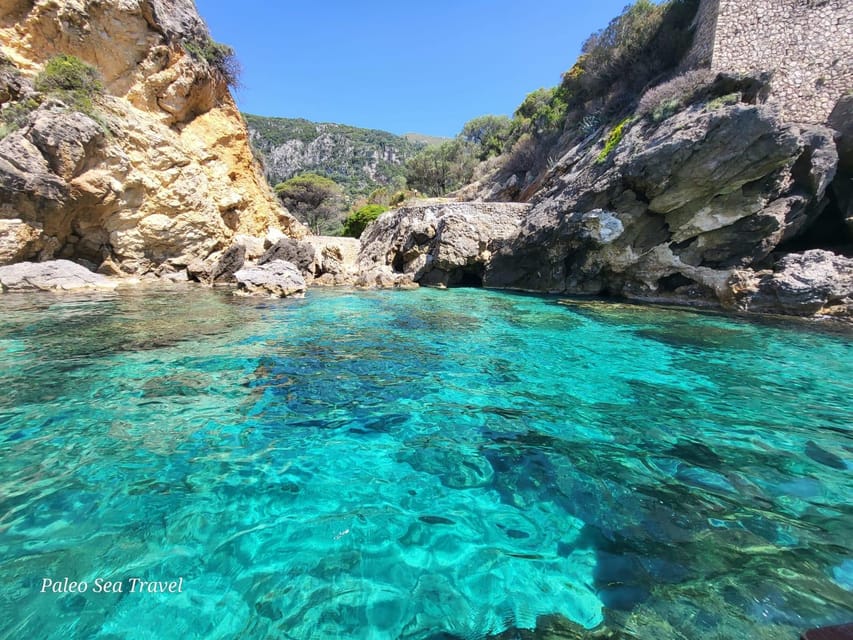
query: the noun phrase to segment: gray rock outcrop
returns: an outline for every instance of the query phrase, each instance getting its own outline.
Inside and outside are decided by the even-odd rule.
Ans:
[[[356,283],[358,274],[357,263],[358,254],[361,246],[358,239],[346,237],[316,236],[309,236],[304,240],[313,246],[315,253],[315,278],[311,284],[318,286],[337,286],[352,285]]]
[[[277,260],[289,262],[299,268],[304,278],[310,282],[317,273],[316,250],[310,242],[289,238],[282,238],[270,247],[266,251],[258,260],[258,264],[262,265]]]
[[[635,121],[609,157],[602,155],[601,145],[591,141],[567,152],[550,173],[533,202],[533,208],[515,235],[507,240],[485,267],[484,284],[490,287],[575,294],[605,294],[649,301],[719,304],[731,302],[732,274],[739,269],[771,269],[785,247],[813,227],[828,205],[828,192],[837,170],[838,158],[832,129],[781,123],[772,108],[739,104],[714,108],[700,103],[659,123]]]
[[[305,292],[307,285],[298,267],[288,262],[281,260],[275,260],[262,265],[246,267],[235,273],[235,277],[239,291],[252,295],[264,295],[274,297],[285,297],[299,295]]]
[[[361,238],[361,249],[358,256],[359,284],[366,286],[411,286],[412,282],[433,286],[481,285],[486,266],[495,251],[517,231],[520,222],[529,209],[529,205],[504,203],[465,203],[426,200],[384,213],[365,230]]]
[[[853,259],[840,256],[824,250],[811,250],[800,254],[789,254],[777,262],[771,270],[757,271],[750,270],[734,271],[728,284],[729,295],[722,300],[727,308],[743,311],[803,316],[824,315],[849,315],[853,302]]]
[[[85,289],[113,289],[117,286],[117,282],[99,274],[94,273],[82,266],[66,260],[56,260],[38,263],[24,262],[0,267],[0,289],[4,292],[51,291],[71,291]]]

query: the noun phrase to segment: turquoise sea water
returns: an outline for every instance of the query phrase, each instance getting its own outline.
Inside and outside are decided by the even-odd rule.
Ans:
[[[258,301],[213,291],[149,291],[78,297],[0,296],[0,638],[184,639],[189,638],[416,639],[549,637],[547,629],[597,630],[612,638],[679,639],[795,638],[804,628],[853,620],[853,340],[847,335],[799,325],[758,323],[688,312],[614,305],[562,303],[555,299],[470,290],[395,292],[312,291],[305,300]],[[182,593],[128,593],[130,579],[182,581]],[[43,579],[88,583],[86,593],[42,593]],[[123,593],[94,593],[98,578],[123,583]]]

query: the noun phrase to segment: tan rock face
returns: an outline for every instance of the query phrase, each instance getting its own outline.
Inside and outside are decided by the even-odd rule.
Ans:
[[[82,258],[98,264],[107,259],[127,273],[148,272],[167,262],[178,267],[228,247],[237,233],[261,237],[276,229],[291,237],[303,237],[307,231],[281,207],[268,187],[252,155],[244,123],[219,72],[187,54],[181,43],[208,37],[191,0],[34,0],[0,0],[0,46],[21,77],[34,77],[48,59],[59,53],[73,54],[99,69],[107,94],[97,99],[94,119],[49,101],[28,117],[25,126],[0,140],[0,219],[18,219],[42,235],[34,240],[27,231],[26,246],[13,252],[17,259]]]

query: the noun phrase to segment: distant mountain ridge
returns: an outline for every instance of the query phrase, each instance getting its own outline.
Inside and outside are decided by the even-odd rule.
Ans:
[[[364,195],[381,186],[401,187],[405,176],[405,162],[428,144],[420,139],[411,139],[410,134],[400,136],[384,131],[331,123],[317,123],[303,119],[268,117],[243,114],[248,126],[251,144],[264,166],[264,171],[270,183],[274,185],[296,175],[307,172],[317,173],[332,179],[343,187],[350,196]]]

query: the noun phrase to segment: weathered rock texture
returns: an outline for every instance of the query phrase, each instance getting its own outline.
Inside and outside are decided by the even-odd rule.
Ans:
[[[570,150],[547,178],[521,228],[486,266],[485,286],[577,294],[607,294],[643,300],[717,304],[736,309],[769,310],[748,296],[733,294],[733,289],[752,287],[735,282],[762,279],[784,253],[822,225],[836,226],[837,208],[832,206],[828,188],[836,174],[838,158],[832,130],[817,126],[782,124],[771,106],[734,105],[722,108],[700,103],[658,124],[637,120],[605,163],[599,162],[600,144]],[[848,298],[833,292],[808,312],[851,312]],[[787,313],[801,313],[783,301],[775,309]],[[782,261],[773,272],[786,273],[792,265]],[[750,269],[765,275],[743,275]],[[761,292],[770,284],[755,285]]]
[[[293,236],[305,235],[305,229],[280,207],[263,178],[250,150],[247,132],[221,73],[186,53],[184,43],[204,41],[209,35],[191,0],[69,0],[65,2],[0,0],[0,48],[14,67],[6,74],[22,80],[13,86],[0,80],[0,103],[20,98],[26,84],[54,54],[73,54],[99,69],[107,94],[96,99],[96,119],[49,100],[30,115],[23,127],[0,140],[0,219],[8,220],[1,229],[0,262],[59,257],[105,263],[125,273],[146,273],[166,263],[179,268],[229,246],[235,233],[262,237],[273,227]]]
[[[713,71],[747,73],[772,72],[771,99],[779,104],[785,117],[799,122],[824,123],[838,100],[853,87],[853,2],[845,0],[702,0],[697,18],[697,27],[693,50],[687,59],[691,65],[709,65]]]
[[[755,272],[751,270],[734,272],[728,284],[732,299],[730,305],[747,311],[808,316],[819,314],[849,314],[853,299],[853,259],[841,256],[822,250],[811,250],[801,254],[791,254],[784,257],[770,270]]]
[[[0,267],[0,292],[52,291],[71,291],[85,289],[113,289],[117,286],[117,282],[99,274],[94,273],[82,266],[66,260],[57,260],[38,263],[26,262]]]
[[[361,238],[361,248],[358,259],[360,282],[364,286],[392,286],[409,285],[413,282],[434,286],[476,285],[481,286],[486,265],[505,239],[514,233],[529,206],[525,204],[491,203],[465,203],[426,200],[385,213],[365,230]]]
[[[307,285],[298,267],[288,262],[281,260],[274,260],[263,265],[246,267],[236,272],[235,276],[238,286],[238,290],[251,295],[263,295],[273,297],[285,297],[303,294],[306,289]]]

